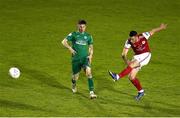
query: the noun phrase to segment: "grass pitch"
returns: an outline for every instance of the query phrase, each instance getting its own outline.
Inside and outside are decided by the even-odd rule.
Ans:
[[[179,51],[180,41],[180,37],[179,33],[180,29],[180,0],[152,0],[148,1],[140,0],[135,1],[131,0],[65,0],[0,0],[0,116],[180,116],[180,72],[179,74],[180,65],[179,61],[180,57]],[[127,77],[115,83],[110,78],[107,72],[109,69],[116,72],[121,71],[125,66],[120,56],[124,43],[128,36],[129,30],[136,30],[139,32],[148,31],[157,26],[162,22],[167,23],[169,28],[165,31],[155,34],[149,41],[152,53],[152,58],[148,66],[143,67],[138,76],[146,92],[146,96],[140,102],[136,102],[133,97],[137,94],[136,90]],[[94,55],[92,67],[95,85],[95,90],[98,96],[97,100],[90,100],[88,90],[87,79],[82,71],[78,85],[78,94],[72,94],[71,89],[71,68],[70,53],[61,44],[62,39],[71,32],[76,30],[76,22],[80,19],[86,19],[88,23],[87,31],[94,36]],[[21,77],[17,80],[9,78],[8,71],[11,66],[17,66],[21,71]],[[128,56],[131,57],[132,53]]]

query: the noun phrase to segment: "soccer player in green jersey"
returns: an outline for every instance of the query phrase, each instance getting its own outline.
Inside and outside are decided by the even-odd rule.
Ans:
[[[69,50],[72,55],[72,89],[73,93],[77,92],[76,81],[77,81],[79,77],[79,73],[81,70],[81,68],[83,68],[85,72],[88,79],[88,83],[90,94],[90,98],[92,99],[97,97],[94,92],[94,88],[93,79],[91,71],[91,65],[93,54],[93,39],[91,35],[86,32],[85,33],[86,27],[86,21],[84,20],[79,20],[78,23],[78,31],[73,32],[68,35],[62,42],[63,46],[64,46]],[[68,42],[72,42],[71,43],[72,46],[70,46]]]

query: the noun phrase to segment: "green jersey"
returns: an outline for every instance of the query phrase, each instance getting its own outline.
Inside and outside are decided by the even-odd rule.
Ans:
[[[81,33],[77,31],[78,32],[73,32],[69,34],[66,38],[69,42],[70,40],[72,44],[72,48],[76,51],[76,55],[72,56],[73,61],[74,60],[78,60],[88,56],[89,52],[89,45],[93,44],[93,39],[91,35],[86,32],[83,32]]]

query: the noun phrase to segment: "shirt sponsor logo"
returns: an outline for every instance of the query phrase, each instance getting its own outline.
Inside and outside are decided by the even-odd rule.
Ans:
[[[145,41],[142,41],[142,44],[145,44]]]
[[[87,45],[86,41],[80,40],[79,40],[75,42],[77,43],[75,44],[82,45]]]

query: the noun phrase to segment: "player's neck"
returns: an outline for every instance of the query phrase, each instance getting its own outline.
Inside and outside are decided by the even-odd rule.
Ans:
[[[78,31],[79,33],[84,34],[86,32],[84,31]]]

